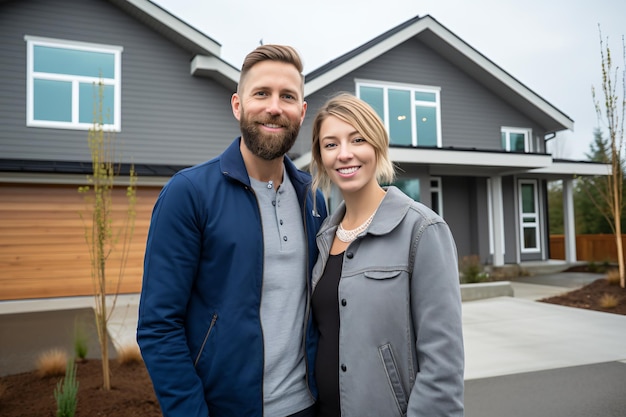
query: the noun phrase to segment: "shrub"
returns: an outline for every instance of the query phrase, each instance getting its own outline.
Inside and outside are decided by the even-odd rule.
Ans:
[[[120,346],[117,350],[117,357],[118,363],[123,364],[142,363],[143,361],[139,347],[136,343],[130,343]]]
[[[68,359],[65,351],[58,349],[53,349],[43,353],[38,357],[36,366],[38,372],[41,377],[57,376],[64,375]]]
[[[58,382],[53,394],[57,404],[56,417],[74,417],[76,410],[78,400],[77,396],[79,384],[76,380],[76,365],[74,360],[67,361],[65,376]]]
[[[469,255],[462,258],[460,263],[460,267],[461,283],[476,283],[485,281],[488,279],[488,275],[484,272],[480,259],[477,255]]]
[[[607,274],[607,278],[606,276],[607,282],[611,285],[619,285],[620,283],[620,279],[619,270],[617,269],[610,269]]]
[[[609,309],[614,308],[619,304],[619,301],[617,297],[611,294],[603,294],[599,300],[599,305],[600,307]]]

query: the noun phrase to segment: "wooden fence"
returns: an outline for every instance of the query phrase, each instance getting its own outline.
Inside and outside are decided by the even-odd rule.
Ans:
[[[576,256],[578,261],[601,262],[617,262],[617,252],[615,235],[609,234],[586,234],[586,235],[576,235]],[[550,235],[550,259],[565,259],[564,235]],[[626,256],[626,235],[622,235],[622,248]]]

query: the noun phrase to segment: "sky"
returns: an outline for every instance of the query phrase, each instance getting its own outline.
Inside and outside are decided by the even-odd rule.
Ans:
[[[606,121],[596,116],[592,88],[601,93],[601,55],[600,38],[611,50],[614,66],[619,66],[620,75],[623,68],[622,39],[626,32],[626,0],[389,0],[368,2],[361,0],[318,0],[312,3],[293,0],[151,0],[156,4],[221,44],[221,58],[237,68],[241,67],[244,56],[261,43],[279,43],[293,45],[302,55],[306,74],[411,18],[428,14],[472,47],[565,114],[574,121],[574,131],[565,131],[549,142],[551,152],[558,158],[584,160],[592,142],[594,129],[598,127],[606,132]]]

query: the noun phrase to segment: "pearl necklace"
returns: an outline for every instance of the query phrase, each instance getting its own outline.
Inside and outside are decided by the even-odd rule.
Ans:
[[[336,231],[336,235],[339,240],[345,243],[349,243],[355,240],[357,236],[363,232],[371,223],[376,212],[376,209],[369,218],[362,224],[356,228],[351,230],[345,230],[340,223]]]

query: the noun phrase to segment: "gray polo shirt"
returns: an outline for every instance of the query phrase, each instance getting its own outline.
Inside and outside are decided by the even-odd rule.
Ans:
[[[285,172],[283,181],[279,188],[268,188],[268,183],[250,178],[252,187],[257,197],[261,213],[264,242],[264,268],[261,307],[261,319],[264,341],[264,416],[287,416],[311,406],[314,402],[308,391],[306,384],[303,337],[306,296],[306,246],[301,211],[294,188]]]

